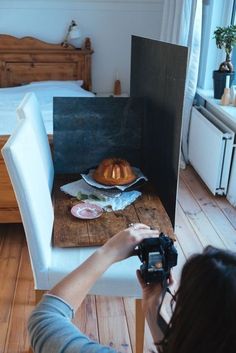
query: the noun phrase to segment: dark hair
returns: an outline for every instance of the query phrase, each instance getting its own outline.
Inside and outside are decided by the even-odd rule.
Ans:
[[[161,345],[163,353],[236,353],[236,253],[218,249],[208,246],[201,254],[195,255],[190,258],[183,267],[179,289],[176,294],[176,305],[169,325]]]

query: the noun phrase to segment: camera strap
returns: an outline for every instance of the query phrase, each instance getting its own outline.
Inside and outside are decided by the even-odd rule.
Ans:
[[[162,294],[161,301],[157,309],[157,323],[159,327],[163,333],[164,335],[168,327],[168,324],[161,314],[161,310],[164,300],[167,291],[171,296],[172,298],[175,302],[175,297],[170,290],[167,284],[167,280],[166,277],[163,281],[162,285],[163,289]]]
[[[165,295],[167,291],[167,281],[168,280],[164,279],[162,285],[163,290],[162,291],[161,301],[157,309],[157,323],[163,334],[165,334],[165,333],[167,329],[168,325],[166,321],[162,316],[161,314],[161,310],[163,303]]]

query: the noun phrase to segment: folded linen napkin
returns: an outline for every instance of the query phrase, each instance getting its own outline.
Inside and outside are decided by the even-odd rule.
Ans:
[[[77,197],[80,199],[87,198],[92,198],[104,201],[108,198],[112,197],[116,197],[120,195],[122,191],[116,190],[101,190],[91,186],[88,184],[82,179],[75,181],[62,186],[60,188],[62,191],[72,196]]]
[[[138,191],[122,192],[118,190],[105,190],[97,189],[89,185],[82,179],[66,184],[60,187],[61,191],[62,191],[81,200],[98,205],[107,211],[113,211],[122,210],[136,200],[142,193]]]
[[[140,196],[141,196],[141,192],[137,191],[132,191],[128,192],[123,192],[120,196],[116,197],[108,198],[108,199],[104,201],[90,200],[88,199],[83,202],[87,202],[95,204],[101,207],[106,211],[108,212],[113,211],[123,210],[124,209],[132,203]]]

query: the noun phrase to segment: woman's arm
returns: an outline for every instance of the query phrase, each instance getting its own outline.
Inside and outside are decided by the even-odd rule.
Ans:
[[[49,293],[61,298],[71,305],[76,311],[91,288],[99,277],[114,263],[124,259],[131,255],[138,243],[140,243],[144,238],[157,237],[159,233],[157,230],[151,230],[148,226],[138,223],[120,232],[113,237],[101,247],[98,248],[87,260],[53,288]]]
[[[110,347],[102,345],[94,341],[81,332],[77,326],[73,325],[71,321],[74,316],[73,308],[59,298],[51,295],[45,294],[40,302],[30,316],[28,324],[28,328],[31,345],[34,353],[76,353],[80,352],[87,353],[118,353]]]
[[[32,313],[28,323],[28,327],[32,346],[35,353],[81,352],[98,353],[114,353],[113,348],[102,346],[97,343],[92,341],[82,333],[71,322],[74,310],[77,310],[89,290],[106,269],[111,265],[116,262],[126,258],[131,255],[137,245],[145,238],[158,236],[158,232],[150,229],[149,227],[143,224],[137,224],[124,230],[115,235],[105,244],[96,251],[82,264],[52,289],[43,299]]]

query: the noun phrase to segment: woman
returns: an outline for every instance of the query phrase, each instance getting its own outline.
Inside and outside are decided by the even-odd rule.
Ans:
[[[154,285],[148,286],[141,280],[143,291],[143,298],[145,314],[151,330],[154,341],[157,345],[159,352],[170,353],[236,353],[236,253],[220,250],[209,246],[200,254],[193,255],[185,264],[183,268],[179,288],[175,296],[175,308],[169,325],[163,338],[162,333],[157,329],[154,308],[159,306],[161,290],[160,285]]]
[[[160,351],[166,353],[227,353],[236,352],[235,332],[236,328],[236,255],[212,248],[208,248],[202,255],[197,255],[190,259],[184,267],[180,286],[176,298],[175,310],[168,329],[164,336],[157,325],[156,313],[161,300],[162,288],[160,284],[146,285],[142,279],[138,270],[138,277],[143,290],[143,309],[150,327],[154,341]],[[115,351],[109,347],[104,346],[92,341],[78,330],[71,322],[74,310],[76,311],[95,282],[109,266],[130,256],[137,245],[145,238],[158,236],[158,232],[143,224],[136,224],[117,234],[101,247],[80,266],[53,288],[43,299],[33,312],[29,321],[29,331],[31,339],[31,343],[35,353],[76,353],[80,352],[87,353],[111,353]]]

